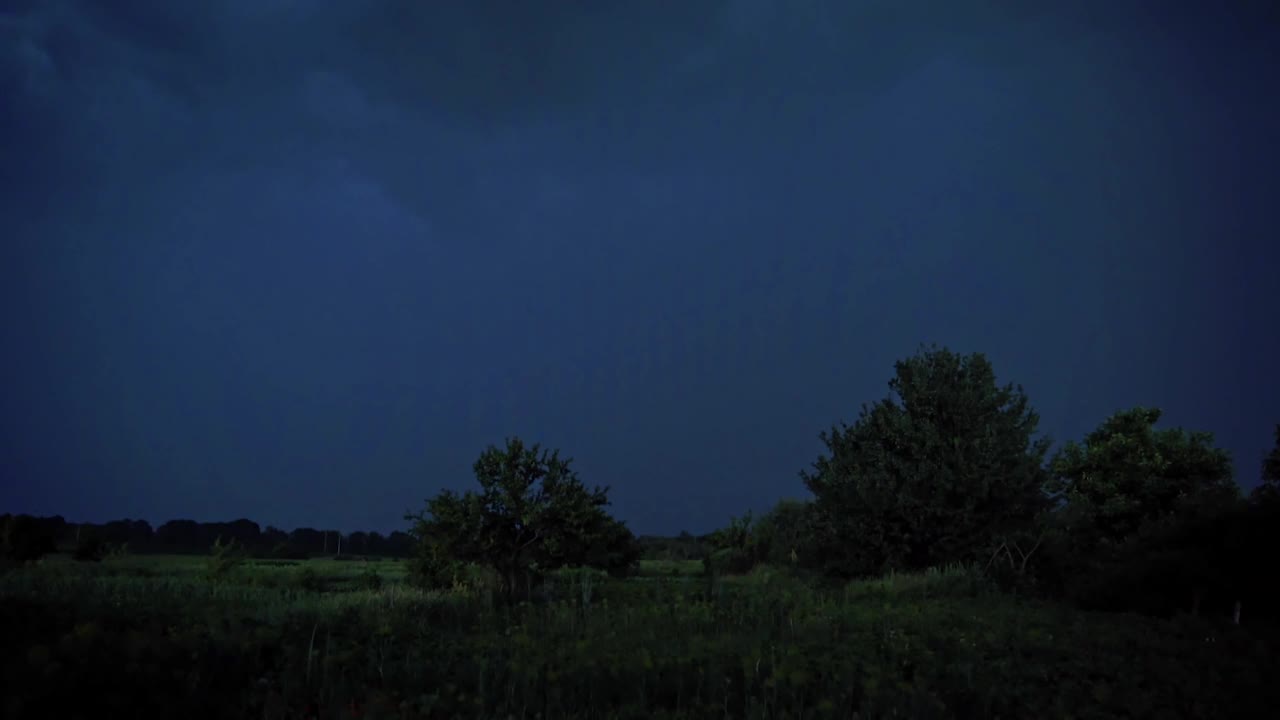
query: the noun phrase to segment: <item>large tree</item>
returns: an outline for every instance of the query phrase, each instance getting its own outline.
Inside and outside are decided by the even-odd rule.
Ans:
[[[1203,511],[1207,506],[1236,499],[1239,491],[1233,479],[1229,453],[1214,446],[1211,432],[1187,432],[1180,428],[1154,430],[1162,412],[1155,408],[1138,407],[1115,413],[1086,437],[1082,445],[1069,440],[1051,459],[1051,490],[1068,503],[1076,520],[1073,533],[1087,545],[1100,543],[1118,545],[1153,522],[1170,520],[1178,511]]]
[[[537,578],[538,571],[567,566],[591,566],[617,573],[626,571],[638,561],[639,547],[630,531],[603,509],[608,505],[607,488],[587,489],[571,466],[571,459],[560,459],[558,451],[548,453],[538,445],[527,446],[518,438],[509,438],[505,448],[489,446],[472,466],[481,490],[462,493],[446,490],[428,501],[424,512],[405,516],[414,522],[413,532],[419,542],[420,557],[428,568],[451,562],[473,562],[496,570],[509,597],[524,593]]]
[[[998,385],[990,362],[981,353],[964,356],[934,346],[895,364],[896,376],[888,383],[892,394],[872,406],[864,405],[857,421],[820,434],[830,453],[819,458],[811,471],[800,475],[815,497],[814,531],[822,536],[829,570],[851,575],[881,572],[889,568],[912,569],[978,559],[1010,534],[1025,530],[1046,504],[1043,463],[1049,440],[1035,438],[1039,419],[1020,386]]]

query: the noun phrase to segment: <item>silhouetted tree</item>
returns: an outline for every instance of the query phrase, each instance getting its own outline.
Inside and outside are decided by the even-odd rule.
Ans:
[[[52,524],[26,514],[12,515],[6,514],[0,517],[0,557],[9,562],[16,564],[23,564],[36,561],[45,555],[56,551],[56,530]]]
[[[324,533],[313,528],[297,528],[291,532],[289,542],[290,546],[306,554],[323,554],[325,543]]]
[[[417,544],[412,534],[400,531],[393,531],[385,540],[383,544],[384,550],[382,554],[392,557],[400,557],[398,558],[410,557],[415,551]]]
[[[1089,609],[1167,614],[1177,611],[1198,611],[1203,604],[1221,609],[1242,594],[1258,597],[1249,576],[1258,576],[1252,538],[1259,533],[1258,517],[1241,500],[1227,452],[1213,446],[1211,433],[1153,429],[1161,414],[1158,409],[1138,407],[1115,413],[1080,443],[1068,442],[1051,458],[1051,490],[1062,505],[1054,515],[1039,578],[1041,586]]]
[[[368,533],[361,531],[357,531],[349,534],[347,538],[347,546],[345,549],[352,554],[365,555],[369,555],[368,544]]]
[[[205,552],[210,544],[203,541],[206,534],[196,521],[185,519],[176,519],[164,523],[155,530],[155,538],[156,544],[168,552],[184,553]]]
[[[154,542],[154,532],[150,524],[144,520],[123,519],[108,522],[97,527],[94,534],[104,543],[118,547],[127,545],[134,552],[145,549]]]
[[[1046,505],[1044,461],[1049,439],[1034,439],[1039,419],[1020,386],[998,386],[991,364],[981,353],[964,356],[934,346],[895,364],[896,375],[889,383],[891,395],[872,406],[863,406],[858,422],[820,434],[830,453],[820,457],[802,478],[815,497],[813,526],[828,570],[844,575],[875,574],[890,568],[913,569],[979,559],[997,545],[1000,537],[1027,528]]]
[[[779,566],[806,566],[814,560],[813,533],[811,525],[812,503],[796,500],[782,500],[756,522],[752,529],[751,552],[756,561]]]
[[[585,565],[617,570],[613,563],[633,563],[639,556],[632,533],[606,513],[607,489],[587,489],[571,468],[571,461],[512,437],[503,449],[490,445],[472,467],[482,489],[459,494],[447,489],[428,501],[423,513],[406,515],[414,524],[413,532],[419,543],[419,575],[436,574],[441,563],[460,561],[487,565],[499,573],[508,599],[526,593],[537,579],[538,571],[571,565]]]

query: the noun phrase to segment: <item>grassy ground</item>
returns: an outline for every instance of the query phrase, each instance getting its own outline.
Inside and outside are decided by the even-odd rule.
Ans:
[[[5,639],[1,714],[6,718],[85,717],[385,718],[450,717],[986,718],[1261,717],[1276,704],[1277,643],[1269,631],[1187,618],[1172,620],[1085,614],[993,593],[977,575],[963,569],[895,577],[819,591],[776,570],[716,582],[702,577],[698,563],[645,563],[640,578],[613,582],[588,573],[562,573],[551,579],[543,602],[505,609],[474,588],[424,592],[407,586],[400,562],[307,561],[250,563],[219,572],[200,556],[125,556],[87,565],[56,557],[0,577],[0,636]]]

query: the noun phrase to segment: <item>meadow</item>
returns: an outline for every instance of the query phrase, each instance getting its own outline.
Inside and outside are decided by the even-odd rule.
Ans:
[[[705,577],[698,561],[644,561],[639,576],[618,580],[588,569],[552,573],[536,601],[510,606],[495,601],[482,574],[460,579],[451,590],[422,591],[407,584],[404,562],[333,559],[232,561],[214,556],[117,555],[92,564],[55,555],[0,576],[0,635],[3,639],[4,718],[171,718],[1228,718],[1267,717],[1277,705],[1277,633],[1270,626],[1232,625],[1230,619],[1093,614],[997,592],[975,569],[958,567],[846,584],[817,583],[767,567],[739,577]]]

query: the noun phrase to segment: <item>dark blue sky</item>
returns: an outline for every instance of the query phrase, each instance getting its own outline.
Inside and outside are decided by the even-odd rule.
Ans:
[[[589,484],[611,484],[615,512],[637,532],[705,531],[804,490],[797,474],[823,450],[817,433],[886,394],[893,363],[926,342],[989,355],[1001,380],[1024,384],[1051,437],[1078,439],[1112,412],[1140,403],[1165,409],[1164,425],[1211,431],[1234,455],[1240,484],[1251,488],[1280,412],[1277,209],[1280,205],[1280,19],[1271,2],[957,2],[723,0],[681,3],[378,2],[98,0],[1,1],[0,8],[0,288],[3,293],[0,509],[88,520],[246,517],[277,525],[391,530],[439,489],[472,487],[471,464],[483,448],[512,434],[563,450]]]

